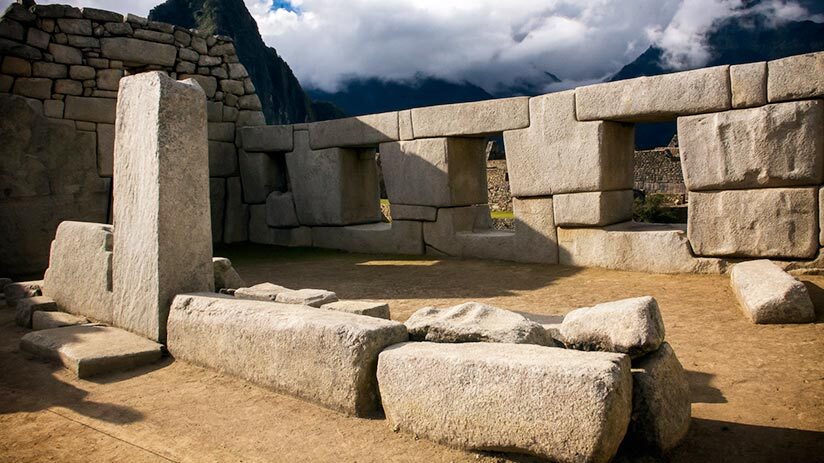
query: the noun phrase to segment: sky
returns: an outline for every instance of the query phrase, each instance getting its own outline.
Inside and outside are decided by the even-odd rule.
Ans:
[[[422,74],[454,81],[469,81],[493,93],[523,83],[544,85],[546,91],[600,81],[615,73],[654,43],[664,50],[665,65],[673,69],[702,66],[711,56],[704,39],[719,21],[746,13],[759,14],[777,24],[785,21],[807,19],[824,22],[824,17],[811,15],[797,0],[763,0],[750,7],[753,1],[739,0],[243,0],[258,23],[262,38],[287,61],[304,87],[335,91],[348,79],[374,77],[389,80],[408,80]],[[145,16],[160,0],[64,0],[57,2],[89,6]],[[548,84],[547,71],[564,80],[561,84]],[[0,0],[0,6],[6,7],[10,0]]]

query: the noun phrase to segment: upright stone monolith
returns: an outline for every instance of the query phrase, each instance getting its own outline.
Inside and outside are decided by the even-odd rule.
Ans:
[[[114,165],[114,240],[115,244],[113,278],[114,302],[114,325],[163,343],[166,337],[166,323],[172,298],[179,293],[214,290],[211,242],[206,104],[204,92],[194,80],[177,81],[160,72],[149,72],[121,79],[117,108]]]

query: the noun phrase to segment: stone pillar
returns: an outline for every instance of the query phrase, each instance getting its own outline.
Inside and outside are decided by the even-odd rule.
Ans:
[[[204,91],[192,80],[177,82],[161,72],[149,72],[121,79],[117,109],[114,166],[114,259],[113,279],[114,301],[113,324],[162,343],[166,337],[166,323],[172,298],[179,293],[213,290],[212,250],[209,190],[207,127]]]

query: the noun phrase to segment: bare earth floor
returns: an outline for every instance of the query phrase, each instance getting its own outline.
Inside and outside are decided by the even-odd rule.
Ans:
[[[472,299],[533,314],[562,314],[574,308],[625,297],[652,295],[660,302],[669,340],[688,373],[693,399],[693,420],[688,440],[670,455],[670,462],[824,462],[824,289],[824,277],[802,277],[811,290],[818,310],[818,324],[794,326],[755,326],[746,321],[736,305],[726,276],[679,275],[673,276],[483,261],[382,257],[311,250],[243,247],[218,250],[215,254],[230,257],[248,283],[270,281],[292,288],[321,288],[336,291],[341,298],[390,300],[393,319],[404,320],[414,311],[426,305],[447,306]],[[13,325],[13,310],[0,310],[0,462],[97,462],[318,461],[397,462],[532,461],[522,456],[467,453],[394,432],[386,421],[351,418],[200,368],[167,359],[157,366],[82,382],[57,367],[33,360],[18,350],[18,341],[25,331]],[[625,449],[617,460],[633,460]]]

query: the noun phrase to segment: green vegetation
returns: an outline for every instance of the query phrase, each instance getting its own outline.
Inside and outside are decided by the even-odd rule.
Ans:
[[[513,211],[492,211],[490,212],[492,220],[493,219],[514,219],[514,215]]]
[[[675,223],[679,220],[668,203],[668,196],[660,194],[647,194],[644,199],[636,198],[633,205],[633,220],[637,222],[656,223]]]

